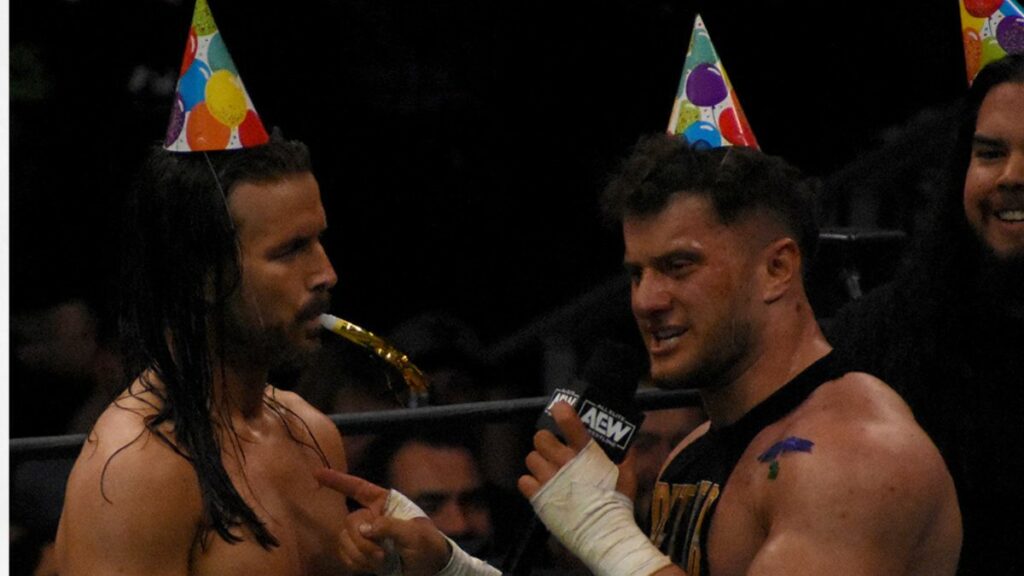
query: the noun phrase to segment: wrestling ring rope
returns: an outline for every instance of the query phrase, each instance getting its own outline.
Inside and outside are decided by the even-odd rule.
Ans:
[[[549,401],[549,397],[529,397],[517,399],[448,405],[398,409],[372,412],[337,414],[328,416],[345,435],[354,435],[378,432],[390,427],[401,426],[412,429],[457,421],[464,423],[496,422],[531,417],[536,418]],[[10,458],[12,463],[23,461],[75,457],[86,439],[86,434],[18,438],[10,439]],[[696,392],[690,390],[668,391],[644,389],[636,392],[636,405],[641,411],[699,405],[699,398]]]

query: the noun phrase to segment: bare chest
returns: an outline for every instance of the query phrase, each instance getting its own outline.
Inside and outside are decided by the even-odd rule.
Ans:
[[[260,546],[248,530],[235,529],[237,534],[243,536],[243,542],[230,544],[212,532],[207,536],[205,544],[197,542],[193,550],[190,573],[196,576],[217,575],[254,575],[309,576],[337,574],[343,569],[337,559],[336,545],[346,511],[343,497],[328,489],[320,487],[311,473],[322,465],[314,451],[279,445],[277,450],[273,445],[245,450],[245,459],[225,458],[229,473],[240,493],[278,542],[278,546],[267,549]]]

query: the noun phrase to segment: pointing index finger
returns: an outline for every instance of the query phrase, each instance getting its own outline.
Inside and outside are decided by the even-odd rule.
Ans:
[[[358,477],[327,468],[323,468],[313,473],[320,484],[351,498],[363,506],[371,509],[378,514],[382,513],[388,494],[387,490],[368,481]]]

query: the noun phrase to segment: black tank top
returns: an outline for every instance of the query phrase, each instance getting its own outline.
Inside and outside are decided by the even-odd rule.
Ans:
[[[706,541],[719,497],[732,471],[754,437],[766,427],[778,421],[798,406],[821,384],[836,379],[844,374],[831,351],[807,368],[733,424],[718,428],[712,426],[709,431],[678,454],[665,469],[656,484],[651,511],[651,541],[676,564],[684,568],[689,576],[709,576]]]

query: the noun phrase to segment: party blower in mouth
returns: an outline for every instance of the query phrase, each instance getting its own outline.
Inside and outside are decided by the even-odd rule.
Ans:
[[[426,379],[422,371],[411,362],[408,357],[382,338],[352,323],[331,314],[322,314],[319,318],[320,323],[325,329],[373,352],[400,372],[410,390],[421,395],[428,391]]]

